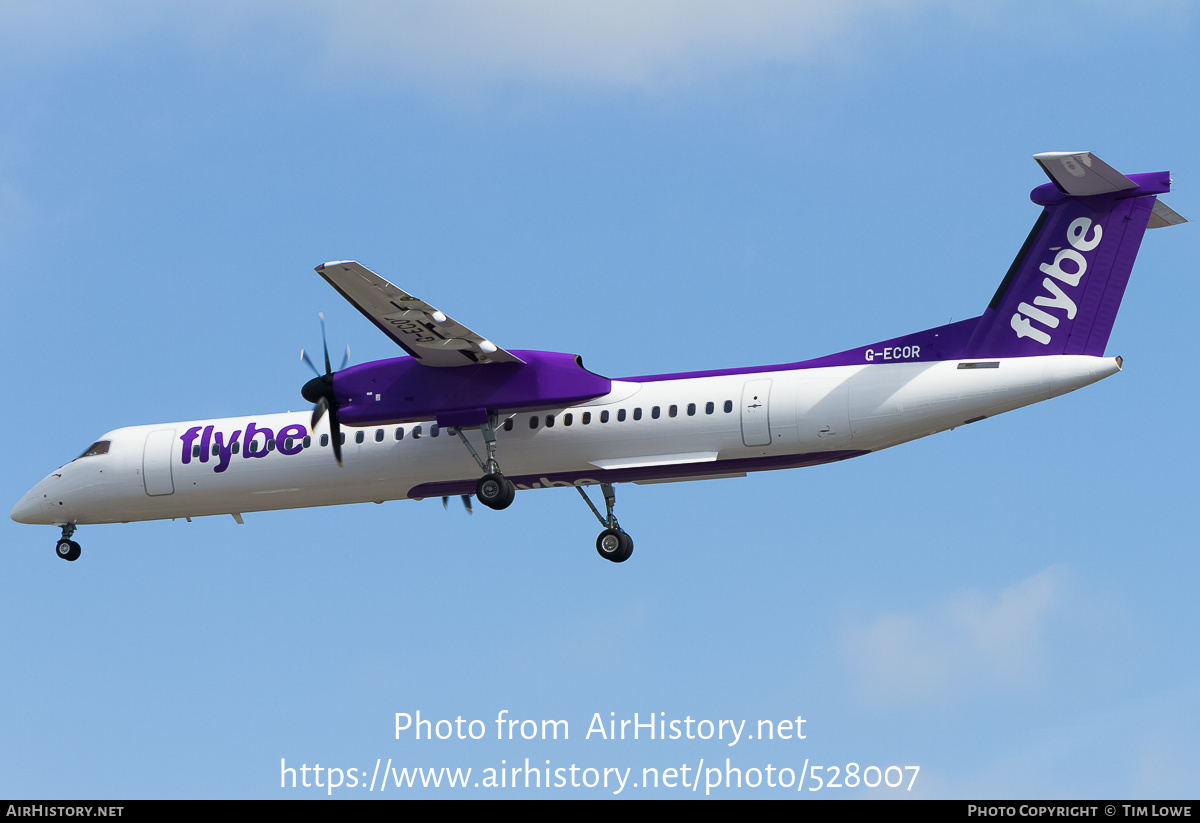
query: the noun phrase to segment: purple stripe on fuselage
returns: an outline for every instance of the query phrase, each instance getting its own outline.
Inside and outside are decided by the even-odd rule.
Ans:
[[[868,450],[839,450],[804,454],[722,460],[697,464],[686,464],[606,470],[597,468],[589,471],[549,473],[507,476],[519,489],[525,489],[669,479],[686,477],[695,478],[780,469],[805,467],[840,461],[867,454]],[[409,489],[408,498],[421,498],[475,493],[477,479],[424,483]]]

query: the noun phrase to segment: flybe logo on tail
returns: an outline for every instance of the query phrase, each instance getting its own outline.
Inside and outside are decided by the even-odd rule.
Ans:
[[[1043,345],[1050,344],[1051,336],[1047,329],[1056,329],[1061,321],[1059,315],[1047,310],[1065,313],[1066,319],[1073,320],[1077,312],[1076,304],[1059,283],[1076,289],[1087,271],[1087,260],[1082,253],[1094,250],[1102,240],[1103,228],[1084,216],[1070,222],[1067,231],[1068,248],[1056,247],[1057,253],[1051,263],[1041,263],[1038,270],[1047,275],[1042,284],[1047,294],[1040,294],[1033,299],[1033,305],[1021,301],[1011,319],[1011,325],[1018,338],[1028,337]]]

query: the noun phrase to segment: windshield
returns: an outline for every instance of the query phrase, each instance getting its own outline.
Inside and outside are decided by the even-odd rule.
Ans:
[[[109,450],[110,440],[102,440],[94,443],[85,450],[77,459],[79,459],[91,456],[107,454]]]

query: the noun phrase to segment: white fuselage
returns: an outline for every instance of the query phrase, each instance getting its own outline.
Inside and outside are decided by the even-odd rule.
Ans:
[[[613,381],[611,394],[570,408],[512,414],[498,432],[497,460],[517,489],[610,482],[653,482],[741,475],[749,471],[819,463],[882,449],[1062,394],[1111,375],[1121,368],[1118,359],[1081,356],[1055,356],[971,361],[950,361],[771,370],[637,382]],[[467,493],[481,471],[454,432],[424,423],[345,428],[344,467],[336,465],[322,423],[305,448],[308,412],[128,427],[107,433],[108,453],[78,458],[42,480],[13,508],[13,519],[28,523],[79,525],[199,516],[401,499],[451,493]],[[243,439],[252,423],[256,431],[269,430],[280,442],[261,433],[253,437],[256,454],[247,455]],[[478,430],[464,432],[479,452],[483,447]],[[237,453],[229,443],[237,431]]]

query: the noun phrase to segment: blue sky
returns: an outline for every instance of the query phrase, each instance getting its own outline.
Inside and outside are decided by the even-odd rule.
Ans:
[[[607,377],[800,361],[981,312],[1038,213],[1026,194],[1045,180],[1030,154],[1089,149],[1124,173],[1170,170],[1177,182],[1168,204],[1197,219],[1197,13],[1190,3],[866,3],[199,3],[3,3],[0,18],[0,245],[7,255],[3,333],[9,368],[3,498],[10,501],[105,432],[119,426],[305,408],[299,348],[319,346],[318,310],[325,312],[332,349],[349,343],[354,363],[396,355],[396,349],[311,271],[321,261],[355,258],[505,347],[572,351]],[[1148,234],[1107,351],[1125,357],[1123,374],[1054,401],[843,464],[703,483],[618,487],[618,514],[638,545],[632,561],[616,567],[595,556],[596,521],[569,489],[524,493],[503,513],[412,501],[219,518],[80,528],[83,559],[69,566],[52,555],[56,529],[4,522],[0,570],[0,797],[321,797],[326,789],[280,789],[280,764],[371,772],[378,761],[416,767],[512,767],[630,769],[683,767],[920,766],[910,797],[1196,797],[1200,765],[1195,595],[1196,385],[1188,352],[1198,298],[1193,225]],[[805,740],[586,740],[592,717],[632,717],[805,721]],[[430,741],[394,734],[396,712],[485,722],[487,739]],[[333,796],[611,796],[611,788],[365,791],[360,785]],[[512,718],[568,721],[570,740],[495,740],[500,711]],[[765,787],[712,790],[713,797],[796,796]],[[690,789],[628,787],[623,796],[688,796]],[[889,796],[858,786],[802,796]]]

